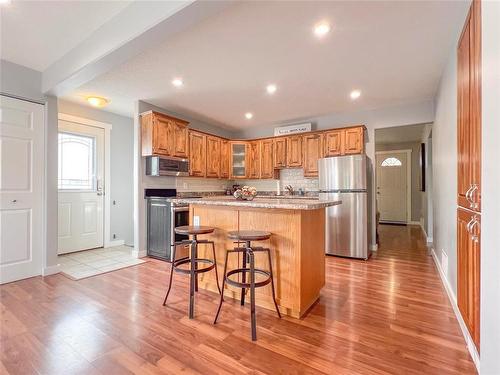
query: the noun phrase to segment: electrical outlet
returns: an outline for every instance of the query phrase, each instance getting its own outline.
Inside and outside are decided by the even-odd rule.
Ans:
[[[193,216],[193,225],[196,226],[200,226],[200,217],[198,216]]]

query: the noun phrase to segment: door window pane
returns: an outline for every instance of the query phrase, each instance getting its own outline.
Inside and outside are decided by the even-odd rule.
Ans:
[[[86,136],[60,132],[58,136],[58,188],[62,190],[95,190],[95,138]]]
[[[400,160],[396,158],[392,157],[388,157],[390,158],[386,158],[381,164],[382,167],[402,166],[402,164]]]

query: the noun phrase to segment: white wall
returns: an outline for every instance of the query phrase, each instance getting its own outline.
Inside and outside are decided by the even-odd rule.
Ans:
[[[500,272],[499,240],[500,216],[500,195],[498,190],[500,186],[499,145],[500,135],[500,31],[500,2],[488,1],[482,1],[482,60],[483,64],[482,75],[482,211],[481,234],[481,365],[481,375],[500,375]]]
[[[9,95],[38,102],[45,103],[45,98],[41,90],[41,84],[42,76],[41,72],[36,71],[26,67],[4,60],[0,60],[0,92]]]

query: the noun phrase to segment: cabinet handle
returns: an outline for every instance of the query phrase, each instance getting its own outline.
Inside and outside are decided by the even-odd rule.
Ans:
[[[465,194],[466,200],[470,203],[468,204],[472,204],[470,197],[470,194],[473,187],[473,185],[470,185],[469,189],[468,189]]]
[[[479,241],[479,233],[474,233],[474,227],[479,224],[479,221],[478,221],[476,216],[475,215],[472,219],[472,224],[470,225],[470,229],[469,231],[471,235],[471,239],[476,243],[480,242]]]
[[[477,184],[472,184],[470,194],[469,192],[470,200],[470,207],[473,208],[478,208],[478,204],[475,200],[475,196],[477,196],[474,194],[479,188]]]
[[[473,218],[475,217],[471,218],[471,220],[467,223],[466,228],[469,234],[470,232],[471,234],[471,226],[473,223],[475,219]]]

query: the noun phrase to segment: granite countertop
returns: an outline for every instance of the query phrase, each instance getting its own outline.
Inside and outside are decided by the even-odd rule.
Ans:
[[[247,207],[252,208],[275,209],[309,210],[313,210],[341,204],[342,202],[338,200],[322,200],[311,198],[298,198],[258,197],[258,196],[252,201],[237,200],[233,197],[229,196],[212,196],[214,197],[194,198],[173,198],[169,199],[172,203],[185,204],[213,205],[224,206]]]

